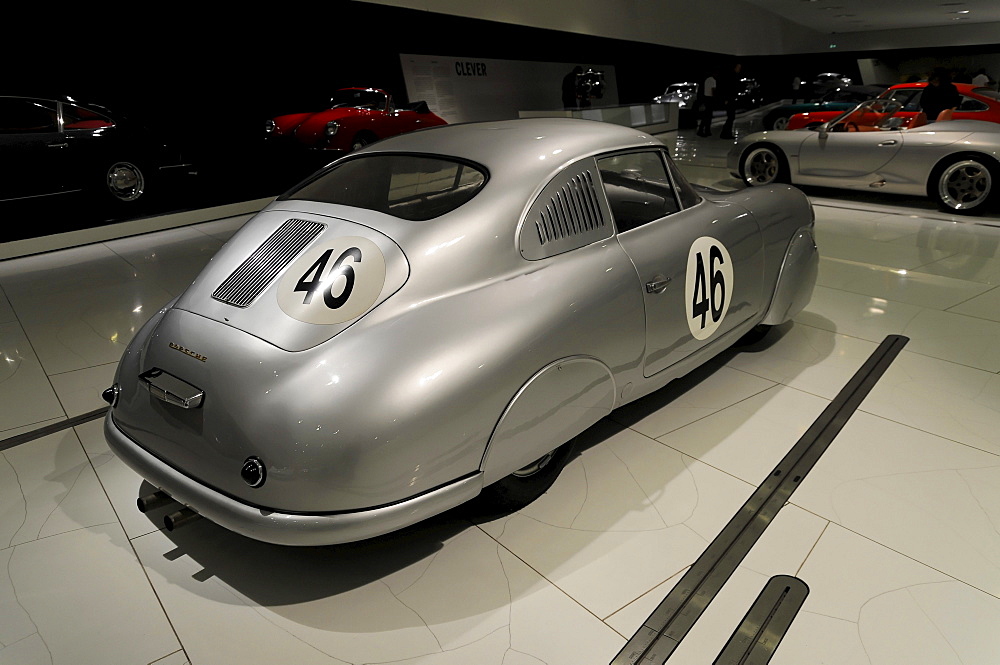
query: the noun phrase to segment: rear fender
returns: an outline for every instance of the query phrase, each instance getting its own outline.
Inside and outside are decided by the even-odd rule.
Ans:
[[[539,371],[521,387],[503,413],[488,443],[481,467],[484,474],[484,485],[488,485],[525,466],[576,436],[610,413],[614,405],[616,390],[613,375],[607,366],[594,358],[583,356],[573,356],[553,362]]]

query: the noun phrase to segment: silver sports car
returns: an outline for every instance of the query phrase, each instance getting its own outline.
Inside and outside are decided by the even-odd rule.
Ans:
[[[876,189],[886,192],[931,197],[943,210],[963,214],[982,214],[1000,182],[1000,124],[973,120],[950,120],[928,124],[923,112],[903,111],[900,103],[876,99],[865,102],[817,128],[753,133],[740,139],[728,154],[729,171],[750,185],[770,185],[777,182],[855,189]]]
[[[662,142],[632,129],[577,119],[541,119],[445,126],[383,140],[334,162],[266,207],[224,246],[184,294],[154,315],[132,340],[104,397],[111,403],[104,433],[116,454],[175,501],[238,533],[274,543],[309,545],[357,540],[398,529],[478,496],[504,508],[522,506],[548,489],[571,452],[573,438],[619,406],[654,391],[732,345],[795,316],[811,297],[817,269],[811,207],[800,191],[781,185],[726,194],[693,188],[678,172]]]

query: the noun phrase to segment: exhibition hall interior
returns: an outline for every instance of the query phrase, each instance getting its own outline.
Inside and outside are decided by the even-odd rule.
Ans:
[[[0,95],[0,404],[0,664],[5,665],[390,665],[997,665],[1000,651],[1000,6],[993,0],[715,0],[708,5],[659,1],[344,0],[250,19],[236,32],[231,17],[193,21],[173,13],[128,30],[83,22],[53,26],[50,58],[11,57]]]

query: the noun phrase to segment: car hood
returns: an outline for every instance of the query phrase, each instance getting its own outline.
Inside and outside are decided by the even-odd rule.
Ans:
[[[280,116],[273,119],[282,134],[293,135],[299,141],[308,145],[312,145],[325,138],[325,130],[329,122],[341,122],[348,118],[370,116],[373,112],[350,107],[327,109],[312,113],[303,113]]]
[[[386,235],[363,223],[295,208],[294,202],[284,202],[280,209],[269,208],[255,216],[213,259],[176,303],[175,308],[191,312],[245,332],[288,351],[299,351],[313,347],[330,339],[353,324],[401,288],[409,277],[409,264],[401,248]]]

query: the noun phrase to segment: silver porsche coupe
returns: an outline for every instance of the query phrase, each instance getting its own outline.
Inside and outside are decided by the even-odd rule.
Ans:
[[[223,247],[185,293],[155,314],[130,342],[105,397],[112,404],[105,422],[105,434],[115,454],[175,501],[234,531],[263,541],[300,546],[361,540],[400,528],[474,498],[505,508],[521,507],[549,489],[571,452],[574,438],[612,410],[664,386],[730,346],[794,317],[810,299],[817,272],[812,210],[804,194],[784,184],[727,193],[694,188],[680,175],[661,142],[634,129],[583,120],[542,119],[456,125],[420,131],[375,143],[326,167],[260,211]]]
[[[751,186],[790,182],[794,184],[869,190],[929,197],[945,211],[970,215],[984,213],[1000,184],[1000,124],[975,120],[947,120],[930,123],[922,112],[904,110],[899,102],[876,99],[865,102],[822,125],[790,131],[769,131],[754,133],[740,139],[728,154],[729,171]]]

